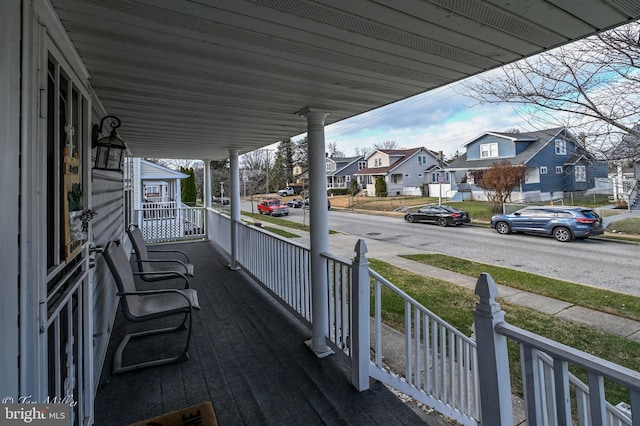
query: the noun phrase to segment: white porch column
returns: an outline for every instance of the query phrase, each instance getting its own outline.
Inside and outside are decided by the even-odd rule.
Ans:
[[[177,207],[181,207],[182,200],[181,197],[181,179],[177,179],[175,180],[176,184],[176,192],[175,197],[176,205]]]
[[[211,200],[212,202],[211,181],[211,169],[210,164],[211,160],[207,159],[203,160],[204,164],[203,189],[203,199],[204,197],[203,203],[205,208],[210,208],[212,205]]]
[[[238,149],[229,149],[230,169],[229,192],[230,190],[230,211],[231,219],[230,223],[231,257],[230,269],[235,270],[240,269],[237,262],[238,256],[238,227],[241,220],[240,207],[240,185],[239,172]]]
[[[325,156],[324,120],[329,112],[316,109],[306,108],[296,114],[307,118],[308,141],[310,220],[311,275],[312,297],[312,317],[313,329],[312,339],[306,343],[316,354],[320,359],[334,353],[325,341],[329,331],[328,294],[326,260],[321,256],[321,252],[327,252],[329,248],[329,231],[326,186],[327,182]]]

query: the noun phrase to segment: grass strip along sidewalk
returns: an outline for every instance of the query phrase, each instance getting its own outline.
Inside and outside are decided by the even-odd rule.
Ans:
[[[640,321],[640,298],[621,293],[568,282],[529,273],[440,254],[419,254],[415,255],[403,255],[404,258],[443,269],[477,278],[483,272],[489,273],[497,283],[510,287],[564,301],[587,308],[634,320]]]
[[[640,363],[640,343],[635,342],[527,308],[500,300],[501,307],[506,312],[506,319],[509,323],[545,337],[632,369],[637,370]],[[471,290],[443,281],[416,274],[375,259],[369,259],[371,268],[379,273],[451,325],[470,337],[473,320],[473,311],[478,299]],[[403,332],[404,322],[404,304],[400,298],[389,291],[382,291],[383,321],[388,325]],[[522,395],[519,346],[511,341],[508,345],[513,389],[516,394]],[[621,401],[629,402],[628,392],[622,387],[605,379],[606,399],[615,405]],[[571,367],[571,372],[587,382],[586,373]]]

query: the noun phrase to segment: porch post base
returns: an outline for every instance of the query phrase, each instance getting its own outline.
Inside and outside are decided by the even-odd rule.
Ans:
[[[232,263],[228,265],[228,269],[232,271],[237,271],[241,269],[237,264]]]
[[[335,353],[330,347],[326,345],[322,345],[319,347],[313,343],[313,339],[308,340],[304,342],[316,355],[319,359],[335,354]]]

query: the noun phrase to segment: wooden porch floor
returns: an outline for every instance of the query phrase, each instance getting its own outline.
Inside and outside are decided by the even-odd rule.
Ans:
[[[198,290],[202,310],[194,312],[193,332],[188,361],[111,376],[111,350],[131,324],[124,324],[119,311],[102,375],[95,405],[95,425],[125,425],[210,400],[220,425],[254,424],[259,425],[344,425],[380,425],[435,424],[411,404],[404,403],[380,383],[372,381],[370,391],[358,392],[350,385],[348,369],[336,355],[320,360],[303,344],[312,334],[297,319],[275,302],[242,272],[229,271],[225,258],[207,242],[193,242],[171,246],[187,252],[195,266],[196,277],[191,279],[191,287]],[[148,345],[132,349],[147,356],[156,351]]]

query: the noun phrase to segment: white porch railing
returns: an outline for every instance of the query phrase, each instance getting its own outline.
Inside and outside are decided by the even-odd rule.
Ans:
[[[374,362],[375,368],[370,368],[371,376],[386,383],[393,384],[395,388],[405,393],[463,424],[475,424],[479,416],[477,364],[476,343],[447,323],[374,271],[369,271],[373,283],[374,305]],[[399,298],[404,306],[404,344],[403,348],[405,371],[394,371],[384,364],[384,339],[382,315],[382,291],[391,293]]]
[[[640,425],[640,374],[634,371],[511,325],[504,321],[504,313],[495,299],[498,293],[496,284],[489,274],[482,274],[476,285],[476,294],[481,297],[474,312],[478,349],[478,362],[483,368],[479,370],[479,388],[482,407],[482,423],[504,425],[512,423],[510,372],[507,351],[507,339],[511,339],[520,345],[527,424],[538,425]],[[604,387],[605,378],[626,387],[629,391],[632,414],[631,418],[607,402]],[[567,371],[570,364],[586,371],[589,381],[588,386]],[[577,408],[572,413],[572,406]]]
[[[161,242],[182,240],[186,239],[203,238],[206,236],[205,222],[205,209],[189,207],[179,202],[160,202],[156,203],[143,203],[142,208],[134,211],[137,219],[137,223],[146,241],[151,242]]]
[[[485,417],[484,424],[512,424],[511,393],[497,386],[497,376],[488,374],[493,365],[502,380],[510,380],[508,360],[501,360],[494,350],[487,350],[486,333],[490,330],[491,342],[496,334],[508,336],[524,345],[528,361],[522,369],[526,372],[527,424],[572,424],[558,422],[558,395],[568,396],[568,392],[558,390],[558,382],[570,388],[577,407],[576,421],[581,425],[596,424],[619,426],[632,424],[627,415],[605,401],[601,387],[595,385],[605,377],[621,382],[631,389],[631,403],[640,408],[640,374],[631,371],[508,325],[503,321],[485,323],[476,315],[476,332],[481,344],[461,333],[376,272],[369,269],[364,241],[360,239],[355,249],[356,255],[353,261],[342,259],[327,253],[321,255],[326,259],[329,299],[329,341],[334,348],[343,352],[352,359],[352,380],[355,387],[363,391],[372,377],[404,393],[465,425],[476,425],[496,405],[508,408],[509,418],[499,422],[500,416]],[[237,262],[310,327],[312,320],[310,254],[309,249],[259,228],[238,223],[238,239],[241,243]],[[398,348],[397,339],[388,338],[389,328],[382,323],[383,295],[394,297],[403,306],[404,314],[402,344]],[[209,237],[230,253],[230,218],[208,209]],[[566,371],[566,361],[588,368],[594,384],[588,386]],[[389,346],[400,352],[399,368],[391,368],[385,361],[389,356]],[[484,388],[493,389],[488,397],[482,398]],[[488,301],[481,296],[479,307]],[[495,305],[484,308],[492,313]],[[542,353],[543,348],[551,358]],[[605,420],[592,422],[594,418]],[[477,288],[481,287],[482,276]]]
[[[303,246],[286,240],[265,230],[250,226],[238,226],[238,240],[242,242],[238,251],[238,262],[241,266],[275,295],[287,306],[293,310],[307,325],[311,325],[311,318],[310,251]]]

